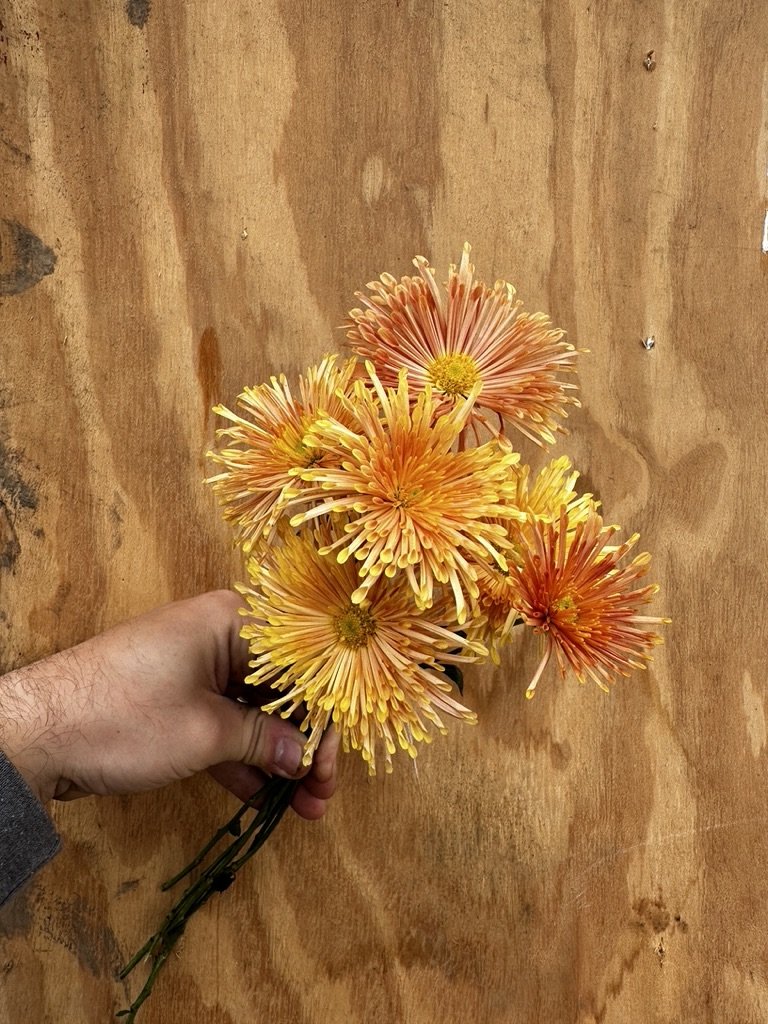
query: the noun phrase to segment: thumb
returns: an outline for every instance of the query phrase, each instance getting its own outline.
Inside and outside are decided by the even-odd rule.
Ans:
[[[275,715],[266,714],[260,710],[222,697],[222,722],[224,739],[218,761],[237,761],[257,767],[268,773],[291,779],[301,778],[310,769],[302,765],[305,737],[296,726]]]

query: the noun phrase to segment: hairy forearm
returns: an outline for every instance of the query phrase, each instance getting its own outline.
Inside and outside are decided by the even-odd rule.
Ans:
[[[74,690],[72,675],[77,671],[72,651],[66,651],[0,677],[0,747],[38,797],[44,801],[55,796],[59,775],[59,755],[67,743],[67,725],[64,706],[64,694]]]

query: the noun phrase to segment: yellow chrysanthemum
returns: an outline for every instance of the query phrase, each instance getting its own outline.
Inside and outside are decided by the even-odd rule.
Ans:
[[[604,527],[601,517],[594,512],[577,525],[572,537],[568,536],[567,512],[562,508],[558,523],[536,520],[521,536],[524,543],[521,566],[511,566],[510,577],[516,587],[515,605],[522,619],[545,638],[546,648],[526,695],[531,697],[554,649],[562,675],[569,666],[582,684],[589,677],[605,690],[617,675],[628,676],[632,668],[645,668],[652,648],[662,642],[662,638],[647,628],[652,624],[668,623],[669,619],[639,615],[638,609],[649,602],[658,589],[657,584],[634,588],[634,584],[649,571],[650,555],[642,553],[623,569],[618,564],[639,539],[637,533],[620,545],[608,544],[618,527]]]
[[[351,310],[345,326],[353,351],[373,362],[384,386],[395,386],[400,368],[405,368],[416,387],[430,384],[446,405],[463,398],[478,384],[482,387],[470,423],[487,423],[479,407],[494,411],[538,444],[553,444],[569,404],[579,404],[571,394],[577,385],[559,380],[558,373],[573,372],[577,350],[563,339],[563,331],[554,328],[545,313],[524,313],[512,285],[500,280],[492,287],[475,280],[469,245],[465,243],[459,267],[451,265],[445,290],[441,290],[425,257],[417,256],[414,261],[419,277],[403,277],[399,282],[388,273],[366,286],[374,294],[355,293],[365,308]]]
[[[371,772],[375,773],[379,748],[383,751],[386,771],[391,771],[391,758],[399,746],[415,758],[419,741],[429,741],[431,725],[445,733],[441,712],[474,723],[476,715],[451,697],[451,686],[439,665],[477,661],[488,652],[480,645],[471,643],[456,633],[451,605],[441,601],[429,612],[416,608],[406,579],[381,580],[360,604],[351,598],[359,582],[354,566],[320,555],[318,549],[332,545],[341,522],[334,529],[327,520],[314,527],[304,526],[297,535],[281,527],[279,545],[271,547],[260,562],[252,558],[249,563],[250,587],[239,587],[249,604],[242,636],[249,641],[253,670],[245,682],[270,685],[284,694],[263,708],[289,717],[302,702],[307,708],[302,728],[310,730],[303,761],[308,765],[321,737],[331,721],[340,732],[344,749],[359,749]]]
[[[269,383],[245,389],[238,399],[238,405],[243,412],[241,416],[220,405],[213,410],[233,424],[216,432],[229,443],[223,450],[208,453],[210,458],[224,468],[223,472],[209,478],[223,507],[223,517],[235,524],[238,537],[247,553],[258,542],[270,539],[274,534],[276,523],[288,499],[300,485],[296,475],[307,467],[325,463],[326,454],[303,443],[305,436],[318,417],[332,416],[344,421],[345,413],[339,394],[347,392],[355,367],[355,359],[350,359],[337,367],[336,356],[329,356],[299,379],[299,401],[295,399],[284,376],[272,377]]]
[[[351,398],[342,400],[349,426],[331,418],[318,420],[304,441],[329,453],[329,464],[312,467],[300,475],[309,485],[295,501],[317,503],[290,519],[293,526],[330,512],[348,512],[350,519],[343,534],[328,548],[342,562],[353,556],[359,561],[359,583],[351,598],[356,603],[363,602],[378,578],[404,572],[421,607],[429,607],[438,584],[449,584],[454,596],[459,624],[465,622],[478,595],[475,570],[469,560],[488,559],[504,568],[505,528],[489,521],[489,517],[508,515],[503,498],[510,485],[509,469],[520,457],[492,442],[464,452],[452,449],[470,414],[479,385],[472,389],[468,397],[440,415],[430,384],[412,402],[407,376],[402,370],[397,389],[384,389],[368,363],[371,384],[356,380]]]
[[[565,507],[568,521],[568,529],[572,530],[599,508],[599,503],[594,500],[591,494],[578,494],[574,487],[580,473],[572,470],[572,465],[568,457],[562,456],[553,460],[540,470],[532,484],[530,480],[530,466],[522,464],[515,466],[512,472],[515,488],[508,501],[530,521],[534,520],[551,521],[559,520],[561,508]]]

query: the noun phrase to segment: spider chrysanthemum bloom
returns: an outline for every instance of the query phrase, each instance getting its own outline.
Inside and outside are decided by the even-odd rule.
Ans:
[[[553,460],[539,471],[531,483],[530,466],[519,464],[510,469],[512,487],[507,500],[513,515],[496,521],[506,530],[508,540],[507,559],[522,565],[522,552],[527,543],[522,536],[538,520],[545,522],[559,521],[561,510],[565,510],[567,521],[567,537],[572,538],[577,525],[597,510],[598,504],[590,494],[579,495],[574,488],[579,474],[573,470],[569,458],[563,456]],[[499,664],[501,647],[509,640],[513,625],[520,621],[517,603],[519,592],[515,577],[487,559],[476,567],[479,592],[478,606],[483,616],[472,635],[487,645],[494,663]]]
[[[305,435],[319,415],[345,418],[343,405],[337,393],[347,391],[355,368],[354,358],[337,366],[336,356],[328,356],[299,379],[299,397],[295,398],[284,376],[272,377],[269,383],[245,389],[238,399],[240,415],[221,405],[214,407],[214,412],[230,421],[231,425],[218,431],[216,436],[225,440],[227,447],[207,455],[224,470],[209,478],[222,505],[224,519],[235,524],[238,539],[247,553],[255,544],[273,537],[276,523],[287,501],[302,486],[296,475],[307,467],[325,463],[326,453],[304,444]]]
[[[633,668],[644,668],[651,659],[650,651],[663,640],[648,626],[670,622],[664,618],[641,615],[639,611],[659,589],[655,584],[634,588],[649,569],[650,554],[639,554],[624,568],[618,564],[636,543],[638,534],[618,546],[609,543],[618,527],[604,527],[600,516],[596,512],[578,524],[570,539],[566,512],[563,508],[558,522],[535,521],[522,535],[527,542],[522,550],[522,565],[511,565],[510,575],[517,589],[516,606],[522,619],[545,638],[545,652],[525,695],[531,697],[554,649],[562,675],[569,666],[582,684],[589,677],[605,690],[616,675],[628,676]]]
[[[518,516],[513,517],[519,522],[539,520],[548,521],[559,521],[561,509],[565,506],[570,532],[600,506],[590,494],[578,494],[574,488],[579,475],[566,455],[553,460],[541,469],[531,482],[530,466],[522,464],[515,466],[511,474],[514,481],[514,490],[508,500],[513,507],[525,516],[525,521]]]
[[[336,529],[324,521],[314,529],[306,525],[296,534],[281,528],[278,543],[267,551],[263,561],[249,560],[250,587],[239,587],[249,604],[242,636],[249,641],[253,670],[245,682],[270,685],[283,693],[263,709],[288,717],[303,702],[307,715],[302,727],[310,730],[303,761],[308,765],[325,729],[332,722],[341,734],[344,749],[359,749],[372,775],[382,752],[386,771],[391,771],[391,758],[399,747],[415,758],[418,742],[430,740],[432,727],[444,733],[442,713],[473,723],[477,716],[451,697],[451,685],[439,665],[479,661],[487,652],[480,644],[472,644],[454,631],[456,624],[450,603],[441,602],[430,611],[417,610],[406,579],[381,580],[362,604],[351,601],[359,582],[354,565],[319,555],[318,548],[332,543]]]
[[[509,570],[503,570],[488,561],[475,566],[479,593],[477,604],[479,616],[468,635],[474,640],[481,641],[488,648],[490,656],[494,664],[500,664],[502,647],[509,639],[512,629],[519,617],[516,603],[517,591],[511,578]]]
[[[384,385],[395,386],[399,370],[405,367],[416,387],[430,384],[446,404],[466,396],[477,382],[482,388],[470,422],[488,424],[479,407],[493,411],[538,444],[553,444],[557,431],[564,432],[561,421],[567,414],[567,405],[579,403],[571,393],[577,385],[560,379],[559,374],[573,371],[577,350],[563,339],[563,331],[554,328],[545,313],[525,313],[512,285],[500,280],[491,287],[475,280],[469,245],[465,243],[459,267],[451,265],[445,290],[440,288],[426,258],[418,256],[413,260],[420,276],[397,279],[387,273],[367,286],[373,294],[355,293],[365,308],[351,310],[345,326],[353,351],[373,362]]]
[[[295,501],[316,503],[290,520],[293,526],[330,512],[345,512],[350,516],[343,532],[322,554],[333,552],[342,563],[354,555],[360,579],[351,599],[360,604],[379,577],[404,573],[420,606],[428,608],[440,583],[451,586],[459,624],[466,622],[478,595],[476,573],[470,561],[488,558],[505,569],[505,529],[488,518],[507,514],[502,500],[509,486],[509,469],[520,457],[492,441],[472,450],[454,451],[453,446],[466,423],[477,390],[442,414],[429,384],[412,403],[407,374],[402,370],[396,389],[384,389],[369,363],[370,382],[355,381],[351,398],[343,400],[348,426],[332,418],[318,420],[304,442],[329,452],[329,464],[312,467],[301,475],[308,485]]]

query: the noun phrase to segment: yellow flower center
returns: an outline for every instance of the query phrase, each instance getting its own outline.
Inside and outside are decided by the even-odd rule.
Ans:
[[[367,645],[369,640],[376,632],[376,622],[372,615],[365,609],[350,605],[348,610],[334,619],[334,628],[339,639],[344,645],[356,649]]]
[[[306,445],[302,440],[313,421],[309,421],[306,425],[302,424],[303,428],[301,435],[293,425],[286,426],[282,431],[277,442],[277,447],[292,465],[306,469],[315,466],[323,460],[323,452],[319,449]]]
[[[562,616],[562,622],[576,622],[578,615],[578,611],[575,603],[573,599],[570,595],[566,595],[551,603],[551,613],[571,613]]]
[[[295,449],[295,453],[299,464],[304,468],[310,468],[321,462],[324,454],[321,450],[309,447],[300,442]]]
[[[432,384],[438,389],[446,394],[455,396],[468,394],[472,387],[480,378],[476,361],[473,357],[465,353],[443,355],[432,360],[428,367],[428,371]]]
[[[390,500],[395,508],[399,508],[406,509],[412,506],[416,502],[420,495],[419,489],[414,487],[407,490],[396,485],[390,496]]]

